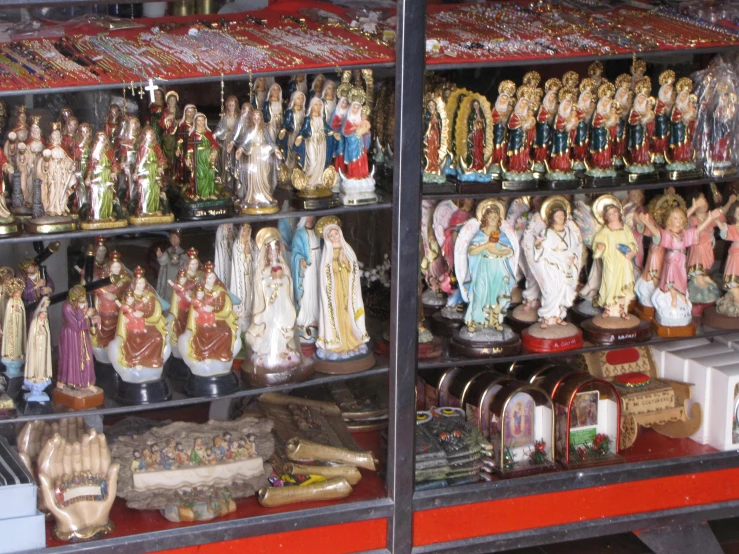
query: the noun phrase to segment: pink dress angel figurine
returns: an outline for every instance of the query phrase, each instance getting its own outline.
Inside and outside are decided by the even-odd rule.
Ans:
[[[700,234],[722,215],[720,210],[714,210],[707,219],[696,228],[688,228],[688,215],[681,206],[671,206],[664,219],[666,228],[659,228],[650,214],[643,214],[637,219],[648,228],[652,234],[652,240],[665,249],[664,264],[658,287],[654,292],[651,299],[656,311],[657,332],[658,336],[676,336],[663,328],[680,327],[688,327],[682,336],[691,336],[695,330],[692,321],[692,305],[689,299],[686,250],[690,247],[698,244]]]
[[[707,326],[726,328],[739,328],[739,205],[733,202],[728,212],[728,223],[721,219],[717,220],[721,238],[731,242],[724,270],[724,277],[723,288],[728,292],[718,300],[715,308],[709,308],[706,312],[704,322]],[[718,314],[714,316],[713,309]]]

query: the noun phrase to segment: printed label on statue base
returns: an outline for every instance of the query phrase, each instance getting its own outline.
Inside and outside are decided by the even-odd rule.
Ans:
[[[302,196],[298,192],[291,192],[289,202],[291,207],[298,210],[309,210],[326,209],[336,207],[340,205],[341,201],[338,195],[330,192],[325,196]]]
[[[126,405],[134,405],[151,404],[165,401],[171,399],[171,393],[167,384],[164,379],[146,383],[131,383],[118,379],[117,391],[115,398],[119,403]]]
[[[655,172],[651,173],[627,173],[629,183],[636,183],[641,184],[654,183],[659,180],[659,173]]]
[[[694,323],[682,326],[666,326],[662,325],[655,320],[651,322],[655,333],[658,337],[665,338],[682,338],[691,337],[696,334],[696,327]]]
[[[524,180],[520,180],[504,179],[501,183],[501,187],[503,191],[518,191],[537,190],[539,182],[534,179]]]
[[[585,320],[581,323],[581,327],[585,340],[593,344],[604,345],[625,344],[641,342],[648,340],[652,337],[652,330],[649,322],[641,320],[632,315],[628,318],[637,320],[636,325],[609,328],[598,325],[602,318],[594,318]]]
[[[61,389],[55,387],[52,400],[54,404],[61,405],[76,410],[82,410],[95,408],[104,404],[104,394],[103,390],[93,385],[88,389],[75,389],[65,386]]]
[[[43,216],[44,217],[31,219],[24,222],[24,228],[26,232],[36,234],[49,234],[73,231],[78,229],[78,222],[76,217],[72,216],[61,216],[57,217]]]
[[[671,181],[690,180],[694,180],[703,178],[703,173],[700,169],[696,168],[697,169],[682,171],[676,171],[662,170],[662,175],[664,179]]]
[[[264,367],[256,366],[249,360],[245,360],[241,370],[243,375],[251,386],[256,387],[265,387],[297,382],[301,382],[307,379],[313,374],[314,370],[313,361],[309,359],[303,359],[300,364],[291,368],[281,369],[269,369]]]
[[[230,198],[224,198],[201,200],[186,200],[179,198],[174,205],[174,209],[178,220],[185,221],[196,221],[227,218],[233,216],[233,203]]]
[[[703,313],[703,317],[702,322],[704,326],[716,329],[739,329],[739,317],[733,317],[724,315],[718,312],[716,308],[713,306],[706,309]]]
[[[371,368],[375,365],[375,358],[372,352],[368,351],[367,355],[364,355],[346,360],[338,360],[334,361],[321,359],[316,356],[314,362],[314,367],[316,371],[323,373],[335,375],[342,375],[358,373]]]
[[[117,219],[119,220],[99,221],[90,221],[92,222],[84,221],[80,222],[80,227],[85,230],[110,229],[119,228],[123,228],[128,226],[128,221],[125,219]]]
[[[455,355],[478,359],[483,358],[489,358],[506,356],[510,356],[518,354],[521,348],[521,340],[519,336],[514,336],[505,341],[491,342],[474,341],[462,338],[457,332],[450,342],[450,351]]]
[[[529,352],[546,353],[561,352],[580,349],[583,345],[583,332],[570,323],[567,327],[561,326],[567,332],[567,336],[558,336],[550,338],[542,335],[541,331],[547,331],[550,329],[540,329],[538,323],[528,328],[524,329],[521,334],[522,344],[523,350]]]
[[[189,396],[198,397],[218,397],[228,395],[237,392],[241,389],[240,377],[233,370],[228,373],[209,377],[200,376],[191,374],[188,376],[185,391]]]

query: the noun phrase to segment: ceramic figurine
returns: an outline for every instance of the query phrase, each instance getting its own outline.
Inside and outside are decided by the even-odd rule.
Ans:
[[[651,335],[648,325],[637,317],[629,314],[630,304],[635,297],[634,262],[639,250],[639,246],[631,229],[624,224],[621,204],[615,196],[603,195],[594,201],[592,209],[594,216],[600,227],[592,241],[593,255],[596,260],[602,260],[602,277],[596,301],[598,306],[603,309],[603,313],[583,323],[582,327],[588,340],[595,343],[631,342],[649,339]]]
[[[130,287],[122,299],[115,302],[120,309],[114,338],[107,346],[108,356],[119,377],[116,399],[127,404],[140,404],[165,400],[170,396],[166,382],[162,380],[163,367],[171,353],[170,343],[167,339],[167,323],[162,313],[162,307],[153,288],[147,282],[143,268],[137,267]]]
[[[213,263],[205,263],[202,288],[196,287],[191,301],[186,330],[178,339],[178,352],[192,373],[186,385],[186,392],[193,396],[216,396],[236,392],[240,387],[238,378],[232,369],[233,358],[241,349],[242,341],[239,335],[237,320],[229,292],[218,279],[215,273]]]
[[[91,256],[92,260],[92,274],[91,281],[99,280],[108,276],[109,268],[109,262],[108,249],[104,237],[98,236],[94,244],[88,245],[86,252],[85,266]],[[85,268],[75,265],[74,267],[76,271],[81,277],[81,285],[86,284]]]
[[[447,277],[448,267],[442,254],[440,245],[435,235],[433,225],[433,215],[438,204],[436,200],[422,199],[421,232],[422,251],[421,270],[422,280],[428,288],[421,294],[421,302],[425,315],[431,315],[446,304],[446,295],[441,287],[442,281]]]
[[[632,232],[638,248],[637,255],[632,259],[639,273],[643,270],[645,257],[643,226],[637,222],[636,216],[647,211],[644,205],[645,199],[645,194],[643,190],[637,189],[628,191],[627,201],[623,206],[623,215],[624,223]]]
[[[493,179],[492,169],[496,164],[494,154],[494,122],[489,102],[481,95],[472,93],[464,98],[458,110],[455,137],[457,160],[456,168],[457,172],[456,178],[459,183],[490,183]],[[460,191],[465,192],[479,191],[479,186],[463,185]],[[504,129],[509,118],[505,118]],[[490,189],[486,184],[484,188]]]
[[[666,163],[665,155],[670,141],[670,116],[676,99],[674,83],[676,78],[674,70],[666,70],[659,75],[659,82],[660,86],[654,111],[654,132],[651,147],[652,160],[654,164],[662,165]]]
[[[22,259],[19,264],[20,276],[24,281],[24,286],[22,294],[25,305],[30,305],[40,301],[42,297],[53,294],[55,287],[53,279],[47,274],[43,278],[38,262],[33,258],[28,257]]]
[[[104,134],[108,137],[109,143],[116,151],[124,122],[123,119],[124,115],[121,107],[117,104],[110,104],[106,117],[104,127]]]
[[[315,97],[321,98],[322,94],[326,81],[324,74],[318,74],[314,76],[309,93],[309,100],[311,100]]]
[[[78,181],[83,183],[88,170],[89,161],[92,148],[93,132],[91,125],[83,122],[80,126],[71,155],[75,165],[75,170]]]
[[[119,463],[111,463],[111,454],[104,436],[91,430],[89,434],[82,435],[80,440],[68,441],[57,433],[42,448],[38,458],[38,470],[39,486],[45,505],[57,521],[53,531],[55,539],[67,542],[79,542],[99,538],[112,532],[113,524],[108,517],[117,493]]]
[[[516,85],[513,81],[505,80],[500,83],[498,87],[498,95],[495,102],[495,105],[491,113],[491,119],[493,136],[493,140],[491,160],[491,171],[493,175],[498,176],[502,171],[502,166],[505,161],[507,150],[507,129],[508,121],[512,113],[515,102]],[[486,142],[486,127],[484,124],[482,134],[478,136],[478,143],[481,138],[484,146]],[[474,121],[480,120],[484,123],[487,122],[476,115]],[[474,150],[474,138],[473,140],[473,149],[468,146],[467,152]],[[480,166],[479,159],[476,165]],[[470,134],[473,129],[469,129]],[[484,156],[482,165],[484,166]]]
[[[590,130],[596,106],[596,98],[597,90],[594,86],[593,81],[589,78],[585,78],[580,82],[579,89],[580,93],[575,107],[577,119],[577,124],[572,139],[572,151],[573,169],[577,171],[583,171],[587,169],[586,162],[589,150],[590,134]]]
[[[194,120],[197,113],[197,107],[193,104],[188,104],[183,108],[182,117],[176,124],[175,139],[175,148],[172,180],[177,186],[186,187],[190,180],[189,170],[186,163],[190,135],[194,127]]]
[[[305,379],[312,373],[312,361],[304,360],[296,340],[295,333],[297,315],[293,297],[293,284],[290,269],[284,257],[284,247],[278,229],[270,226],[259,231],[256,237],[256,242],[259,253],[253,283],[253,312],[251,322],[245,334],[246,341],[251,350],[251,366],[245,370],[250,383],[257,386],[274,385]]]
[[[75,165],[61,145],[61,131],[54,129],[51,134],[50,141],[50,148],[44,151],[42,158],[36,164],[35,175],[40,183],[41,198],[34,197],[34,204],[40,204],[43,213],[37,217],[37,213],[25,223],[26,230],[33,233],[49,233],[75,230],[77,226],[76,217],[71,214],[68,205],[69,199],[76,186]]]
[[[62,321],[59,339],[59,358],[56,388],[53,399],[55,403],[78,409],[90,408],[101,405],[104,399],[103,391],[95,385],[96,378],[94,366],[94,359],[90,335],[91,328],[99,326],[100,320],[94,309],[88,306],[85,287],[76,285],[69,290],[68,297],[62,307]]]
[[[134,184],[128,208],[129,216],[128,221],[134,225],[140,225],[172,222],[174,218],[162,186],[167,164],[164,154],[156,141],[155,130],[151,127],[146,127],[143,131],[141,140],[135,154],[135,160],[131,168],[132,180]]]
[[[28,330],[24,376],[24,386],[29,392],[24,395],[26,402],[49,402],[50,398],[44,391],[52,383],[51,343],[52,343],[47,310],[49,303],[48,297],[44,297],[38,305],[34,313]]]
[[[694,84],[690,78],[682,77],[677,81],[675,88],[677,95],[674,105],[671,110],[669,118],[669,146],[665,153],[666,163],[665,168],[668,172],[669,179],[694,178],[699,178],[702,174],[697,168],[695,161],[695,150],[693,146],[693,140],[697,117],[697,97],[691,93]]]
[[[651,158],[650,145],[654,130],[654,98],[649,95],[651,91],[651,81],[646,77],[637,82],[634,88],[635,96],[628,120],[627,137],[626,171],[630,174],[630,180],[653,176],[656,172]]]
[[[92,348],[96,361],[105,364],[111,363],[108,353],[108,346],[115,337],[119,316],[120,307],[118,304],[123,301],[126,292],[131,284],[131,276],[122,264],[120,253],[113,251],[105,271],[105,276],[110,278],[112,284],[98,289],[93,292],[95,300],[95,309],[100,319],[100,324],[91,337]]]
[[[616,92],[613,100],[618,103],[619,109],[619,118],[617,124],[613,147],[613,166],[620,169],[624,166],[624,158],[626,151],[628,119],[630,115],[633,102],[634,94],[631,83],[631,76],[627,74],[622,74],[617,77],[615,81]]]
[[[220,195],[220,184],[216,163],[219,153],[218,143],[208,127],[205,115],[201,113],[197,113],[194,118],[194,123],[188,139],[186,158],[186,166],[190,173],[190,179],[186,189],[185,195],[191,198],[212,199]]]
[[[240,334],[244,334],[250,323],[252,315],[255,267],[257,256],[257,248],[252,236],[252,228],[247,222],[241,226],[233,245],[230,284],[230,289],[241,302],[233,307],[237,316]]]
[[[156,256],[159,267],[156,290],[160,297],[165,298],[170,298],[172,293],[171,289],[168,285],[168,282],[175,279],[179,270],[183,268],[187,260],[185,250],[180,246],[181,242],[181,234],[180,230],[175,230],[170,232],[169,237],[170,246],[165,250],[157,249]]]
[[[74,144],[79,127],[79,122],[76,117],[72,116],[62,126],[62,145],[71,157],[74,148]]]
[[[329,123],[338,103],[337,86],[335,82],[331,80],[327,80],[320,96],[323,101],[324,107],[324,119]]]
[[[15,277],[13,269],[3,265],[0,269],[0,321],[4,320],[5,309],[9,295],[9,293],[5,286]]]
[[[115,160],[105,132],[99,132],[96,136],[96,141],[91,152],[85,182],[87,202],[80,209],[81,228],[86,229],[92,229],[125,227],[128,222],[123,217],[123,213],[116,192],[117,176],[120,170],[120,166]]]
[[[299,92],[307,97],[308,93],[308,88],[307,84],[306,75],[302,74],[297,74],[292,76],[288,82],[288,85],[285,91],[289,98],[292,98],[292,96],[295,92]]]
[[[293,296],[297,313],[296,325],[298,337],[305,354],[312,356],[317,335],[320,309],[319,278],[319,263],[321,256],[321,240],[315,229],[316,218],[312,216],[307,216],[300,219],[292,241],[291,260],[292,279],[294,286],[294,292]]]
[[[269,88],[268,95],[268,101],[264,106],[262,110],[264,123],[266,124],[267,130],[273,143],[277,143],[279,139],[279,134],[283,127],[283,113],[282,90],[278,84],[274,84]]]
[[[7,164],[5,171],[1,172],[6,174],[13,179],[13,191],[12,214],[26,216],[31,214],[33,203],[33,180],[35,177],[35,168],[33,164],[33,157],[28,150],[25,144],[22,143],[18,145],[14,165]],[[21,189],[16,193],[16,188]]]
[[[361,289],[359,264],[355,253],[345,240],[341,229],[336,220],[329,216],[318,221],[315,227],[316,234],[322,235],[324,242],[319,272],[320,310],[315,367],[317,371],[334,374],[354,373],[368,369],[374,365],[374,357],[367,345],[369,338],[365,325],[365,315]]]
[[[14,122],[9,130],[9,134],[12,132],[16,134],[18,140],[22,142],[26,142],[28,135],[28,118],[27,109],[24,104],[21,104],[16,107],[16,116]]]
[[[558,182],[579,184],[574,171],[571,156],[571,139],[578,121],[576,109],[574,105],[576,98],[575,90],[564,86],[559,92],[559,103],[556,117],[553,124],[551,148],[545,178],[552,187],[558,187]]]
[[[659,285],[652,295],[652,302],[656,311],[656,331],[659,336],[692,336],[695,332],[695,326],[692,321],[692,305],[689,298],[687,286],[687,262],[686,249],[699,243],[699,235],[713,223],[713,219],[718,219],[721,214],[720,210],[716,210],[696,228],[688,228],[688,216],[681,206],[674,206],[666,210],[663,220],[664,228],[659,227],[651,215],[643,214],[639,219],[652,233],[652,241],[666,249]],[[662,207],[658,205],[658,210]]]
[[[29,129],[29,136],[25,143],[28,151],[32,158],[32,164],[36,165],[41,157],[43,150],[47,147],[47,143],[43,137],[40,125],[40,116],[33,116],[31,125]],[[58,142],[61,148],[61,129],[59,125],[55,123],[52,127],[52,131],[59,131],[59,138]]]
[[[460,231],[455,246],[455,271],[463,298],[468,304],[464,317],[464,327],[454,334],[451,345],[454,351],[467,356],[486,357],[493,355],[510,355],[516,353],[520,345],[520,339],[503,321],[509,305],[520,251],[517,237],[514,230],[505,220],[505,206],[499,200],[488,199],[480,202],[476,211],[476,217],[467,221]]]
[[[177,120],[179,95],[176,91],[170,90],[165,95],[166,106],[163,110],[157,126],[162,130],[161,148],[167,162],[169,177],[168,181],[172,181],[175,168],[178,137],[178,124]]]
[[[647,65],[645,61],[640,59],[634,59],[630,68],[631,78],[632,82],[631,83],[632,87],[636,87],[639,81],[643,79],[646,73],[647,69]]]
[[[253,114],[255,110],[250,103],[246,102],[242,106],[233,136],[231,138],[230,142],[226,143],[225,148],[228,153],[229,173],[232,181],[231,185],[234,198],[238,203],[239,207],[243,205],[246,189],[242,186],[239,171],[239,165],[235,155],[239,146],[251,132],[253,124]]]
[[[427,95],[424,114],[423,143],[423,183],[440,184],[446,182],[445,167],[447,161],[450,132],[446,109],[441,96]]]
[[[703,313],[703,324],[708,327],[726,329],[739,329],[739,225],[739,206],[734,199],[730,207],[724,210],[728,214],[726,219],[712,211],[707,217],[713,218],[720,230],[720,235],[723,240],[731,242],[724,268],[723,281],[723,288],[726,292],[717,302],[715,307],[709,307]]]
[[[152,127],[154,130],[157,142],[161,146],[164,134],[164,130],[160,123],[166,107],[166,98],[164,92],[161,88],[156,88],[153,92],[153,101],[149,105],[149,118],[146,125]]]
[[[2,362],[5,367],[7,377],[16,377],[20,375],[25,360],[27,331],[26,324],[26,312],[22,297],[24,289],[24,281],[20,278],[13,278],[5,281],[4,287],[7,298],[4,313],[2,332],[2,346],[1,350]]]
[[[235,156],[237,163],[237,177],[239,189],[244,191],[242,203],[242,211],[252,214],[277,213],[279,206],[271,192],[275,189],[277,176],[276,165],[276,160],[282,160],[283,155],[272,139],[270,134],[264,124],[262,112],[254,111],[252,115],[253,125],[251,130],[244,138],[243,142],[239,144]]]
[[[340,134],[343,140],[343,162],[347,171],[339,170],[340,181],[341,199],[344,205],[351,205],[369,203],[378,201],[375,192],[374,165],[370,171],[368,159],[368,154],[371,143],[371,125],[369,121],[370,107],[365,105],[366,95],[364,90],[355,87],[350,93],[348,99],[350,106],[341,127]]]
[[[225,111],[221,114],[221,118],[213,134],[220,148],[220,158],[218,167],[225,189],[230,192],[234,190],[233,176],[231,172],[232,165],[231,160],[232,152],[227,148],[228,144],[232,142],[235,135],[239,121],[239,108],[237,96],[229,96],[225,102]]]
[[[536,117],[535,137],[533,147],[533,163],[532,170],[541,174],[547,172],[547,163],[549,159],[552,143],[554,121],[557,114],[559,100],[558,96],[562,86],[561,81],[555,77],[546,81],[544,89],[545,93],[541,106],[539,106]]]
[[[191,247],[183,261],[184,269],[178,271],[175,280],[168,280],[168,287],[172,290],[170,312],[168,316],[170,341],[172,345],[172,353],[174,358],[181,360],[183,357],[179,350],[179,338],[187,330],[189,311],[194,288],[203,283],[203,273],[197,250]]]
[[[613,166],[613,149],[620,113],[620,106],[614,103],[613,96],[615,92],[614,86],[609,83],[603,83],[598,90],[598,101],[592,122],[589,146],[589,153],[585,175],[591,178],[591,183],[596,186],[601,182],[612,183],[617,174],[616,170]]]
[[[250,100],[255,109],[262,110],[266,102],[268,94],[267,90],[268,88],[267,77],[257,77],[254,81],[250,94]]]
[[[560,351],[578,348],[582,345],[582,332],[573,325],[565,321],[569,309],[574,303],[579,274],[582,263],[583,244],[579,229],[571,217],[571,207],[569,202],[564,196],[556,195],[546,199],[542,204],[537,222],[529,225],[524,233],[523,246],[524,255],[541,292],[541,299],[537,314],[539,318],[539,322],[524,330],[522,336],[524,347],[529,350],[543,352]]]
[[[716,84],[715,92],[717,96],[711,116],[710,134],[708,152],[707,168],[710,176],[721,177],[736,172],[733,149],[731,143],[735,134],[735,122],[737,95],[731,82],[721,81]]]
[[[119,148],[117,152],[117,158],[120,169],[120,179],[119,188],[125,191],[125,201],[129,202],[134,188],[133,173],[132,169],[135,163],[137,154],[137,147],[141,139],[142,128],[139,118],[127,115],[119,142]]]
[[[504,188],[524,188],[531,185],[534,180],[533,173],[531,169],[531,150],[530,131],[534,131],[535,121],[529,110],[534,90],[524,84],[517,92],[516,103],[507,125],[507,154],[503,166]]]
[[[291,93],[289,104],[285,112],[283,126],[278,135],[278,139],[283,155],[286,159],[286,164],[290,173],[298,164],[299,153],[294,148],[296,140],[302,128],[306,113],[305,109],[306,99],[304,92],[298,92]]]
[[[227,289],[231,289],[230,284],[232,260],[231,261],[234,240],[235,240],[233,224],[229,223],[225,223],[217,226],[215,241],[214,269],[218,278],[224,285]]]
[[[572,308],[573,321],[580,322],[588,318],[594,317],[602,314],[603,310],[598,305],[597,299],[602,282],[603,260],[593,256],[593,238],[602,225],[594,216],[592,205],[579,199],[574,201],[573,218],[580,231],[583,243],[586,248],[583,252],[583,267],[587,264],[589,254],[592,261],[589,268],[586,281],[578,290],[577,294],[580,299]]]

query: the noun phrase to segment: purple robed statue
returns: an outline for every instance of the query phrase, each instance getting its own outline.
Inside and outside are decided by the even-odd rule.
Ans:
[[[38,265],[33,258],[24,258],[19,265],[25,284],[22,296],[25,305],[29,305],[38,302],[44,296],[52,295],[54,291],[54,283],[50,276],[47,275],[46,279],[43,279]]]
[[[86,290],[80,285],[75,285],[69,292],[68,299],[62,306],[62,323],[59,344],[59,359],[57,387],[61,388],[65,386],[75,389],[86,389],[95,384],[94,360],[90,336],[90,319],[94,323],[99,316],[95,315],[94,309],[88,308],[86,298]]]

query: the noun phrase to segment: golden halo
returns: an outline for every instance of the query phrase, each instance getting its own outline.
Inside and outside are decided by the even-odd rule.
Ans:
[[[278,229],[274,227],[266,227],[259,230],[255,238],[255,241],[258,248],[261,249],[265,244],[279,240],[281,240],[281,235]]]
[[[621,202],[613,195],[605,194],[600,196],[593,202],[592,207],[593,216],[599,225],[604,225],[603,211],[607,205],[615,205],[623,215],[623,210]]]
[[[647,209],[659,226],[665,226],[667,215],[675,208],[679,208],[685,211],[687,207],[684,199],[679,194],[664,194],[652,200],[649,204]]]
[[[571,206],[569,201],[562,195],[555,195],[546,199],[542,204],[540,210],[540,216],[545,223],[548,219],[547,215],[550,210],[556,207],[561,207],[565,211],[568,218],[571,216]]]
[[[499,199],[489,198],[481,201],[478,205],[476,209],[476,219],[480,222],[482,222],[485,212],[492,207],[495,207],[497,210],[502,221],[504,219],[506,214],[505,205]]]
[[[320,237],[322,237],[325,226],[332,224],[342,227],[340,219],[336,216],[324,216],[317,220],[314,226],[314,232]]]

